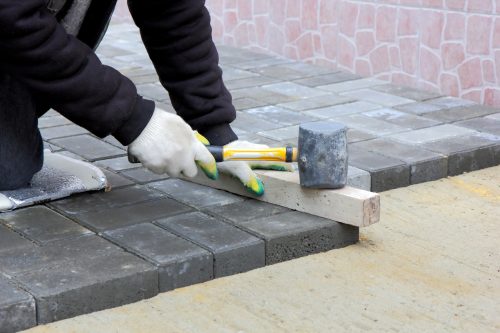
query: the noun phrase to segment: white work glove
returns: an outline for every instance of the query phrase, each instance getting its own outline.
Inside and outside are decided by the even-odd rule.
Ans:
[[[289,163],[269,161],[226,161],[217,163],[217,169],[222,173],[228,174],[238,179],[245,187],[248,191],[258,196],[264,195],[264,186],[262,182],[252,170],[256,169],[260,169],[282,171],[294,171],[293,165]],[[224,147],[261,149],[270,147],[265,145],[252,143],[250,142],[237,140]],[[198,134],[197,135],[199,140],[208,146],[209,143],[207,139]]]
[[[210,179],[218,179],[218,173],[214,157],[197,138],[189,125],[180,117],[157,108],[154,112],[151,119],[142,132],[128,147],[129,153],[134,156],[148,169],[157,174],[167,174],[173,177],[177,177],[182,174],[188,177],[194,177],[197,173],[197,164]]]

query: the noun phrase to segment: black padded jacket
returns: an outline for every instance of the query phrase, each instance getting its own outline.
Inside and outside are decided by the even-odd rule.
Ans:
[[[47,8],[45,0],[0,0],[0,71],[15,76],[30,88],[42,105],[53,108],[72,121],[100,137],[113,135],[124,145],[131,143],[141,132],[151,117],[155,104],[139,96],[135,86],[130,80],[112,68],[101,63],[93,51],[105,31],[117,0],[96,0],[92,2],[77,37],[69,36]],[[195,129],[206,136],[214,144],[223,145],[238,138],[228,125],[236,117],[230,94],[222,82],[222,72],[218,64],[218,55],[211,37],[210,18],[203,0],[168,1],[164,0],[129,0],[129,7],[162,84],[167,89],[176,112]]]

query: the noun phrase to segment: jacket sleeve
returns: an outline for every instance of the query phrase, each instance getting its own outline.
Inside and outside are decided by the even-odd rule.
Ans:
[[[154,103],[144,100],[139,96],[133,83],[111,67],[102,65],[92,50],[86,45],[67,33],[46,8],[44,0],[1,0],[0,5],[0,70],[14,76],[24,83],[36,95],[41,97],[44,102],[72,121],[100,137],[112,134],[123,144],[127,145],[135,139],[147,124],[154,110]]]
[[[205,0],[187,0],[177,1],[155,0],[128,0],[129,8],[135,23],[139,27],[144,44],[160,78],[162,85],[167,89],[174,107],[180,116],[195,129],[207,137],[212,144],[221,145],[234,141],[237,137],[228,124],[236,118],[236,112],[232,103],[231,95],[224,85],[222,78],[222,72],[218,64],[218,54],[211,36],[210,16],[204,4]]]

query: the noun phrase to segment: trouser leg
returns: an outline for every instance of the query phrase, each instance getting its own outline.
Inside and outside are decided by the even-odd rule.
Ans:
[[[33,175],[41,169],[43,164],[43,142],[38,127],[38,121],[35,98],[31,92],[20,82],[13,77],[4,73],[0,73],[0,190],[11,190],[28,186],[31,180]]]

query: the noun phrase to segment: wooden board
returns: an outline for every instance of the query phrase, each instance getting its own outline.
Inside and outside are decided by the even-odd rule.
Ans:
[[[360,227],[366,227],[379,221],[380,215],[380,198],[378,194],[347,186],[341,189],[333,190],[323,190],[302,188],[300,185],[298,172],[255,171],[265,184],[265,195],[257,197],[246,191],[240,182],[226,175],[222,175],[218,181],[209,180],[201,171],[195,178],[184,178],[185,180],[223,190],[285,207],[330,219],[339,222]]]

